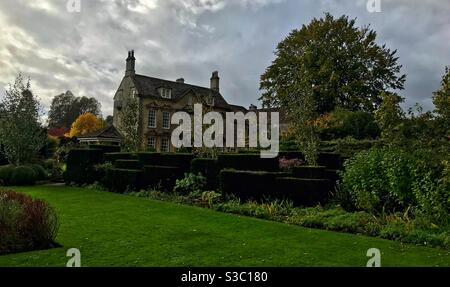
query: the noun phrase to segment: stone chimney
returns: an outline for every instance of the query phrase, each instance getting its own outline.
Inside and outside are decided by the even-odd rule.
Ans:
[[[185,82],[184,78],[180,78],[175,81],[178,83],[185,83]]]
[[[219,92],[220,89],[219,88],[220,79],[218,73],[218,71],[214,71],[210,80],[210,88],[215,91],[218,92]]]
[[[128,52],[128,57],[126,60],[126,76],[134,76],[135,74],[135,60],[136,60],[134,56],[134,50],[132,50]]]
[[[249,111],[256,111],[257,109],[258,108],[254,105],[252,103],[249,107]]]

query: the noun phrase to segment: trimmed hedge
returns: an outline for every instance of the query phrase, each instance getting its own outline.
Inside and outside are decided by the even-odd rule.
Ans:
[[[117,152],[119,153],[106,153],[104,154],[104,158],[105,162],[109,162],[113,163],[117,160],[124,160],[133,159],[137,159],[137,158],[136,154],[132,153],[123,153]]]
[[[141,179],[143,174],[143,170],[121,169],[107,169],[106,172],[106,185],[109,191],[120,193],[125,193],[125,192],[138,190],[142,187],[140,183],[141,183]]]
[[[120,169],[135,169],[137,170],[142,169],[142,165],[139,160],[116,160],[114,164],[115,168]]]
[[[185,173],[189,172],[190,170],[191,161],[195,158],[195,154],[183,153],[137,153],[140,162],[144,165],[162,166],[177,167],[181,168]]]
[[[261,158],[259,154],[219,154],[218,157],[218,164],[220,170],[226,169],[247,170],[260,171],[275,172],[279,170],[279,160],[277,157],[273,158]]]
[[[327,179],[326,167],[322,166],[296,166],[298,167],[293,167],[291,168],[293,176],[293,177],[297,178],[308,179]]]
[[[3,165],[5,166],[0,166],[0,185],[8,186],[11,182],[11,177],[15,167],[14,165]]]
[[[159,166],[146,165],[144,168],[143,175],[141,181],[141,186],[145,188],[146,187],[161,187],[167,191],[172,191],[175,185],[176,180],[183,177],[183,170],[178,167],[163,166]]]
[[[219,172],[220,172],[219,168],[218,161],[214,159],[196,158],[191,161],[191,172],[195,174],[201,173],[206,179],[207,183],[206,184],[206,189],[216,190],[219,186]]]
[[[326,201],[331,190],[331,186],[330,181],[323,179],[304,179],[292,178],[289,173],[269,172],[239,171],[233,170],[222,170],[220,173],[220,184],[222,192],[226,194],[231,194],[236,196],[243,200],[260,200],[268,198],[275,199],[288,199],[293,201],[295,205],[302,206],[312,206]]]
[[[11,185],[21,186],[34,185],[37,179],[37,175],[36,173],[31,166],[17,166],[19,167],[15,167],[11,175],[10,182]]]
[[[39,180],[46,180],[48,176],[47,171],[42,166],[37,164],[34,164],[30,166],[34,171],[36,174],[36,179]]]
[[[120,152],[120,146],[114,145],[109,145],[95,144],[93,145],[89,145],[89,148],[94,149],[100,149],[105,153],[116,153]]]
[[[319,153],[317,163],[318,161],[318,165],[327,167],[329,169],[333,169],[338,170],[343,168],[343,160],[339,154],[335,153]]]
[[[90,184],[94,182],[99,180],[96,172],[94,166],[104,161],[104,155],[102,150],[96,149],[73,149],[69,151],[67,159],[66,171],[65,171],[63,176],[66,183],[86,184]]]
[[[280,198],[292,200],[296,206],[316,206],[317,204],[321,204],[327,201],[331,193],[332,186],[330,181],[325,179],[305,179],[286,177],[280,177],[275,179],[275,185],[278,191],[277,198]]]

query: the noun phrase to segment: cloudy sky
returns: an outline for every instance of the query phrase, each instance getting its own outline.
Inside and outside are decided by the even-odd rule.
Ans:
[[[103,116],[112,113],[112,97],[124,74],[127,50],[135,49],[137,61],[136,65],[137,73],[174,80],[181,77],[191,84],[208,86],[212,70],[219,70],[221,79],[221,92],[229,102],[246,106],[256,102],[260,95],[259,86],[259,77],[271,62],[276,45],[293,29],[310,22],[313,17],[321,17],[326,10],[336,16],[346,14],[353,18],[357,17],[359,26],[370,24],[379,33],[378,42],[398,51],[403,70],[408,76],[405,90],[401,94],[407,98],[407,107],[419,102],[427,109],[432,109],[431,93],[438,88],[445,66],[450,63],[450,0],[381,0],[381,13],[369,13],[366,7],[367,0],[144,0],[0,0],[0,97],[19,72],[32,79],[33,90],[40,97],[45,109],[49,107],[52,97],[70,89],[75,95],[95,97],[102,103]],[[67,3],[73,1],[80,1],[82,11],[73,13],[67,10]]]

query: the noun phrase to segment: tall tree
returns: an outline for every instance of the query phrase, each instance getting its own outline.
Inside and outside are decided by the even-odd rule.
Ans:
[[[124,141],[123,145],[126,150],[134,152],[140,150],[141,146],[139,134],[139,107],[138,100],[132,96],[131,98],[127,99],[125,104],[120,113],[120,123],[119,130],[123,133],[124,137]]]
[[[392,93],[382,93],[382,102],[380,106],[377,110],[375,114],[375,119],[379,126],[381,130],[381,134],[384,139],[388,140],[388,143],[395,143],[399,140],[400,134],[399,127],[402,122],[405,118],[405,114],[400,105],[404,100],[403,98],[396,94]]]
[[[95,98],[79,97],[75,97],[72,92],[68,91],[65,93],[63,93],[55,97],[52,101],[49,113],[49,128],[64,128],[69,129],[74,121],[81,115],[85,113],[91,113],[98,117],[101,116],[101,105]]]
[[[447,132],[450,132],[450,67],[446,67],[444,76],[443,76],[440,89],[433,93],[433,102],[435,106],[435,112],[437,116],[438,121],[447,129]]]
[[[28,162],[34,159],[39,151],[44,145],[46,141],[46,133],[40,122],[40,117],[41,107],[38,100],[31,91],[30,80],[25,83],[20,73],[14,83],[8,90],[0,105],[0,145],[3,146],[2,152],[10,163],[18,165]]]
[[[315,112],[320,114],[332,111],[337,106],[352,110],[374,111],[381,103],[381,92],[391,89],[403,89],[406,75],[399,75],[402,66],[397,64],[396,52],[379,45],[375,42],[377,34],[367,26],[361,28],[355,27],[355,19],[350,20],[346,15],[336,19],[328,13],[322,18],[313,20],[309,25],[305,25],[299,30],[293,30],[283,41],[278,44],[275,54],[276,58],[261,77],[260,89],[264,91],[261,99],[264,106],[279,107],[284,107],[289,115],[291,108],[296,108],[289,105],[293,98],[308,97],[307,94],[298,93],[298,91],[312,91],[312,96],[314,100]]]
[[[88,112],[81,115],[75,120],[71,127],[69,136],[71,137],[75,137],[91,133],[101,129],[105,126],[105,122],[101,119],[97,118],[94,114]]]

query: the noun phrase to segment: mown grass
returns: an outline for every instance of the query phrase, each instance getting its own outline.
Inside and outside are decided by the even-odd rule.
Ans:
[[[17,187],[16,190],[47,200],[56,208],[61,224],[60,231],[56,241],[63,247],[53,249],[0,256],[0,266],[65,266],[67,261],[66,252],[68,248],[80,248],[82,266],[365,266],[367,261],[366,252],[369,248],[379,248],[382,253],[382,266],[450,266],[450,252],[446,250],[408,245],[386,240],[355,235],[311,229],[253,218],[221,213],[211,210],[167,202],[157,201],[88,189],[60,186]]]

